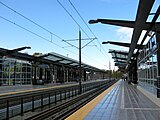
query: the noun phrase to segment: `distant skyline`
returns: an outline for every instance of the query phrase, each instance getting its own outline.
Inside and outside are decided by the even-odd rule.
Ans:
[[[70,0],[76,8],[85,22],[90,28],[94,34],[94,36],[78,15],[68,0],[59,0],[59,2],[55,0],[0,0],[0,27],[1,25],[0,34],[1,34],[0,38],[1,48],[12,49],[25,46],[30,46],[32,49],[21,51],[31,54],[35,52],[39,52],[44,54],[50,52],[55,52],[71,58],[78,60],[78,49],[70,46],[62,40],[78,39],[79,26],[75,22],[75,21],[79,24],[82,29],[82,38],[93,38],[96,36],[98,39],[95,40],[86,47],[82,49],[82,62],[93,66],[102,69],[109,69],[109,60],[111,63],[111,70],[115,69],[114,64],[111,54],[107,53],[109,49],[122,50],[129,50],[128,48],[111,45],[102,45],[103,40],[104,41],[131,42],[131,37],[133,29],[108,25],[100,24],[91,25],[87,23],[90,19],[105,18],[110,19],[131,20],[135,20],[139,0],[89,0]],[[151,12],[155,12],[158,7],[160,0],[155,0],[153,8]],[[24,16],[28,18],[37,24],[41,26],[39,27],[18,14],[17,12]],[[68,41],[71,45],[78,46],[78,41]],[[82,41],[82,47],[89,42],[87,39],[86,41]],[[15,12],[1,4],[3,3],[13,9]],[[65,10],[66,9],[70,14],[69,16]],[[148,21],[153,17],[149,16]],[[58,3],[60,2],[63,6],[63,7]],[[59,35],[57,37],[52,34]],[[46,30],[42,29],[41,27],[45,28]],[[73,16],[74,20],[71,18]]]

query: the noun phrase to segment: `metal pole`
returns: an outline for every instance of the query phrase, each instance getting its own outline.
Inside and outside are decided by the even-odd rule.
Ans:
[[[82,91],[81,78],[81,73],[82,75],[81,70],[81,31],[79,29],[79,92],[81,95]]]
[[[111,69],[110,60],[109,63],[109,81],[111,81]]]
[[[158,32],[157,31],[156,35],[157,49],[158,47],[157,54],[157,62],[158,68],[157,66],[158,71],[157,69],[158,72],[157,75],[158,73],[157,77],[158,75],[157,80],[157,98],[160,98],[160,77],[159,79],[160,73],[160,33]]]

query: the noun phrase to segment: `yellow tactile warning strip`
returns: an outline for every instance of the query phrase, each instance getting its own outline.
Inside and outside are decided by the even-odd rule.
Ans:
[[[77,85],[77,83],[73,84],[64,85],[54,86],[42,88],[31,89],[27,90],[23,90],[11,92],[8,92],[0,94],[0,98],[2,96],[9,95],[22,93],[29,92],[37,91],[42,90],[46,90],[54,88],[60,88],[69,86],[73,85]],[[96,81],[94,82],[98,82],[100,81]]]
[[[117,81],[115,84],[110,87],[98,96],[84,106],[71,115],[67,118],[64,120],[83,120],[95,106],[105,97],[105,95],[109,93],[117,84]]]
[[[71,85],[64,85],[62,86],[55,86],[43,88],[29,89],[31,90],[24,90],[12,92],[8,92],[0,94],[0,97],[3,96],[7,95],[16,94],[28,92],[30,92],[42,90],[46,90],[54,88],[59,88],[69,86]],[[71,84],[74,85],[76,84]]]

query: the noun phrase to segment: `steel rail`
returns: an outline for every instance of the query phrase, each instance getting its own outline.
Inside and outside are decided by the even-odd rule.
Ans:
[[[104,86],[99,87],[87,92],[80,95],[70,100],[68,100],[54,107],[48,109],[44,111],[38,113],[32,116],[25,119],[26,120],[43,120],[47,118],[53,119],[56,120],[56,119],[59,120],[64,119],[74,112],[81,107],[90,101],[101,93],[113,84],[116,82],[114,81],[108,83],[103,85]]]

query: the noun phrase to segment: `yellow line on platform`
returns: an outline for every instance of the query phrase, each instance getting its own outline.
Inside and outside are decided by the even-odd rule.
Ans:
[[[44,90],[48,90],[54,88],[60,88],[68,86],[71,86],[69,85],[65,85],[61,86],[55,86],[43,88],[39,88],[27,90],[24,90],[12,92],[8,92],[0,94],[0,98],[1,96],[10,95],[17,94],[21,93],[30,92]],[[74,85],[76,84],[71,84]]]
[[[71,84],[63,85],[53,86],[42,88],[34,88],[36,89],[32,88],[34,89],[22,90],[12,92],[0,93],[0,97],[7,95],[19,94],[20,93],[30,92],[42,90],[46,90],[54,88],[60,88],[69,86],[73,85],[77,85],[77,83],[73,83],[75,84]],[[98,81],[93,81],[96,82],[100,82]],[[103,81],[103,80],[102,79],[102,81]]]
[[[67,118],[64,120],[83,120],[95,106],[103,99],[106,95],[107,94],[118,84],[116,83],[110,87],[98,96],[84,106],[71,115]]]

